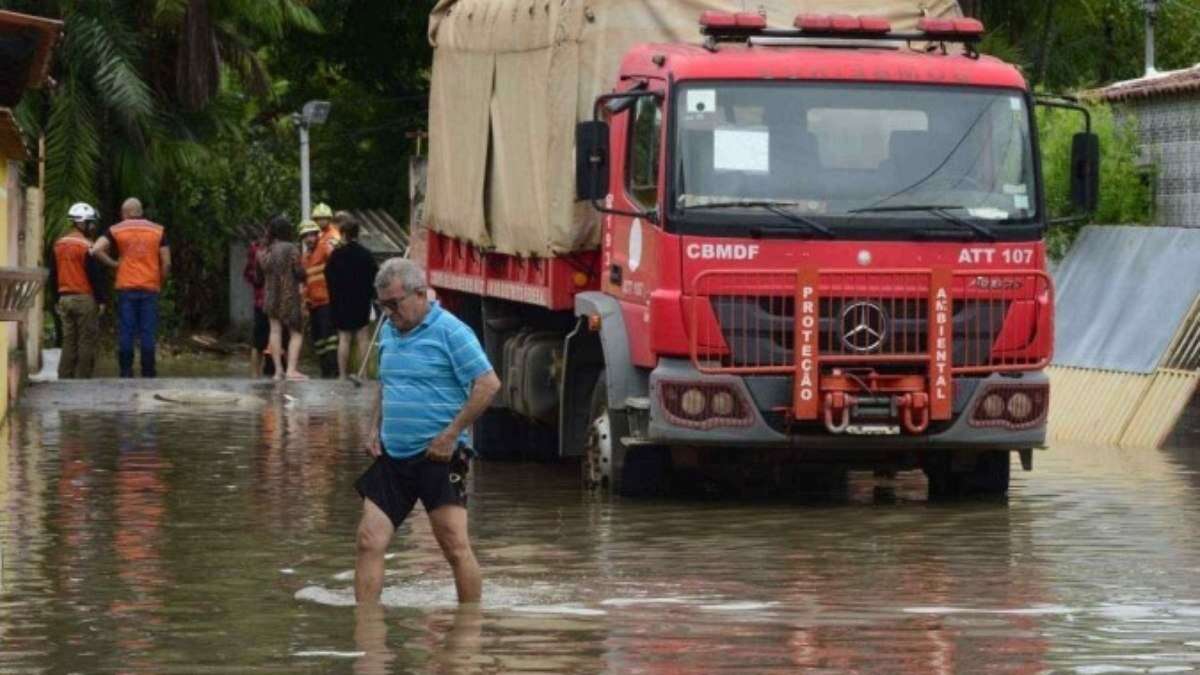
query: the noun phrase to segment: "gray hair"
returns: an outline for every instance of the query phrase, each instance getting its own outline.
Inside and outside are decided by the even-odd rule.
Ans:
[[[375,278],[374,284],[377,292],[387,289],[397,280],[401,281],[405,292],[412,293],[427,288],[425,270],[418,264],[409,259],[398,257],[394,257],[385,261],[380,268]]]
[[[143,216],[143,206],[140,200],[135,197],[130,197],[123,202],[121,209],[122,218],[138,218]]]

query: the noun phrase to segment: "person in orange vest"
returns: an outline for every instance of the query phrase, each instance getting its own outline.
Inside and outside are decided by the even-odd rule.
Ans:
[[[71,206],[67,215],[74,229],[55,241],[50,259],[51,277],[55,282],[56,308],[63,322],[61,353],[58,369],[58,379],[91,378],[94,372],[95,352],[99,329],[99,315],[106,302],[105,278],[99,263],[89,254],[97,218],[96,210],[87,203],[80,202]]]
[[[329,292],[325,274],[325,266],[334,249],[340,244],[340,231],[332,224],[333,214],[328,204],[320,203],[313,208],[312,215],[313,220],[302,223],[301,236],[305,243],[305,253],[303,264],[306,272],[305,297],[309,312],[310,332],[315,351],[318,357],[322,378],[330,379],[338,376],[337,356],[338,338],[334,326]],[[317,236],[312,239],[313,227]]]
[[[115,286],[118,296],[118,362],[121,377],[133,377],[133,353],[135,334],[139,338],[141,371],[142,377],[156,377],[155,347],[159,294],[170,270],[171,258],[165,229],[160,225],[144,218],[142,202],[131,196],[123,204],[121,209],[122,221],[114,225],[96,241],[91,252],[105,265],[117,269]],[[115,261],[109,254],[110,249],[119,256]]]

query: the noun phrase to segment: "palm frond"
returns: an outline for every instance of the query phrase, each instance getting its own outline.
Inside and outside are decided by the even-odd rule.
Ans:
[[[234,72],[249,94],[259,98],[266,98],[271,95],[271,79],[265,63],[258,53],[240,36],[219,30],[217,34],[217,39],[224,64]]]
[[[283,12],[290,26],[310,33],[319,34],[325,31],[319,18],[303,3],[296,0],[279,0],[282,6]]]
[[[153,113],[154,101],[150,88],[141,75],[133,60],[128,42],[136,38],[114,21],[103,21],[97,17],[81,13],[74,13],[68,18],[64,48],[71,67],[83,72],[89,71],[94,79],[95,94],[112,112],[130,119],[148,118]]]
[[[66,213],[71,203],[79,200],[96,204],[96,187],[100,155],[100,136],[92,108],[82,84],[74,78],[69,78],[61,84],[51,102],[47,131],[47,182],[46,237],[52,241],[66,228]]]

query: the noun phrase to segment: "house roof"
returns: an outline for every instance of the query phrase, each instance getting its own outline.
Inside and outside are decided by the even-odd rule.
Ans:
[[[63,22],[9,11],[0,10],[0,81],[0,106],[9,107],[15,106],[26,90],[40,88],[48,77],[53,49],[61,34]]]
[[[402,255],[406,252],[409,240],[407,228],[397,223],[387,211],[380,209],[364,209],[348,211],[361,223],[360,243],[378,257],[390,257]],[[262,223],[245,223],[235,231],[241,240],[248,241],[261,235]]]
[[[1159,72],[1138,78],[1119,82],[1088,92],[1089,97],[1110,103],[1186,94],[1200,92],[1200,64],[1193,67],[1179,70]]]

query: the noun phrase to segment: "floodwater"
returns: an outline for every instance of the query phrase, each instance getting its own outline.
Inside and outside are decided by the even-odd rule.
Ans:
[[[358,448],[370,389],[321,382],[279,386],[213,380],[153,384],[233,390],[247,396],[239,402],[166,403],[128,383],[46,384],[29,391],[0,440],[0,672],[533,672],[694,673],[730,670],[749,672],[1178,672],[1200,668],[1200,451],[1059,447],[1037,454],[1033,473],[1016,472],[1008,501],[928,504],[919,473],[888,481],[855,475],[844,492],[794,502],[624,501],[581,495],[572,466],[477,464],[471,495],[473,540],[485,574],[485,601],[479,610],[456,610],[451,578],[421,513],[400,529],[389,557],[383,610],[359,611],[352,605],[353,531],[360,507],[350,484],[368,461]]]

